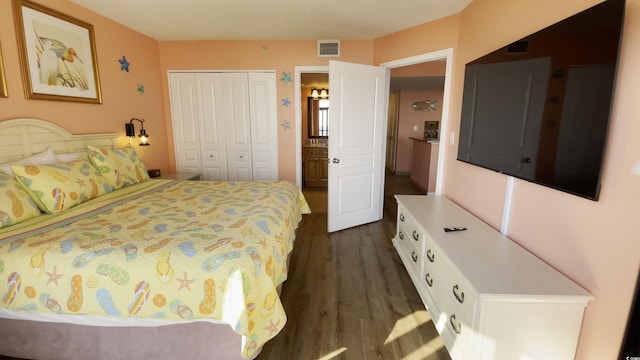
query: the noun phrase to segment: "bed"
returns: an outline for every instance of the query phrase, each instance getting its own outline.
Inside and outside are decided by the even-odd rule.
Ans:
[[[0,229],[0,355],[38,359],[57,358],[185,358],[252,359],[258,355],[263,345],[280,331],[287,320],[279,298],[279,288],[287,277],[288,257],[293,247],[298,223],[309,208],[299,188],[286,181],[236,182],[183,181],[151,179],[136,165],[118,164],[109,171],[105,165],[123,150],[135,155],[135,148],[117,149],[118,134],[72,135],[55,125],[37,119],[18,119],[0,122],[0,164],[52,152],[57,156],[54,164],[12,165],[13,177],[40,209],[40,214]],[[61,181],[74,178],[63,171],[90,173],[89,178],[75,178],[87,188],[86,193],[38,188],[40,176],[50,176]],[[23,215],[29,204],[13,205]],[[16,190],[6,196],[13,201]]]

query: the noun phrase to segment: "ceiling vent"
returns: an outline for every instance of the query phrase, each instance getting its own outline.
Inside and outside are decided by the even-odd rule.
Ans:
[[[340,57],[340,40],[318,40],[318,57]]]

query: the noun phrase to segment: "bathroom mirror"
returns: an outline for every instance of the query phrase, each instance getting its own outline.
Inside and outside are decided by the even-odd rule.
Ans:
[[[329,98],[320,98],[308,97],[308,138],[328,138],[329,132]]]

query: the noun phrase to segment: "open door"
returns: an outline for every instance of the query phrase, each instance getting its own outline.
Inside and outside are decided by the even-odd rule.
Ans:
[[[335,61],[329,61],[329,80],[331,92],[331,105],[329,111],[330,126],[329,147],[329,158],[328,231],[332,232],[380,220],[383,214],[386,125],[389,89],[389,72],[386,68]]]

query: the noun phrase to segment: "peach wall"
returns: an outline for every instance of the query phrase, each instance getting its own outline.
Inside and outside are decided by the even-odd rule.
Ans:
[[[422,90],[420,91],[401,91],[400,94],[397,147],[396,148],[396,172],[411,172],[413,142],[409,137],[415,137],[422,138],[424,133],[424,121],[440,121],[442,117],[442,108],[443,90]],[[422,112],[424,111],[415,111],[411,106],[414,102],[427,100],[437,100],[436,111]],[[413,130],[413,126],[418,126],[418,131]]]
[[[635,161],[640,160],[640,142],[636,141],[640,130],[635,103],[640,87],[640,40],[640,0],[627,0],[625,27],[600,199],[593,202],[536,185],[516,180],[509,231],[509,236],[591,292],[596,298],[587,308],[576,359],[581,360],[613,359],[617,357],[625,328],[640,261],[640,231],[634,225],[640,210],[640,177],[629,174],[628,170]],[[284,71],[293,75],[295,66],[327,65],[329,59],[316,57],[316,41],[232,41],[158,42],[90,12],[66,0],[40,0],[36,1],[94,25],[104,104],[100,105],[24,99],[11,1],[0,1],[0,38],[10,98],[0,98],[0,121],[17,117],[31,117],[47,119],[64,127],[73,133],[123,132],[122,124],[133,116],[147,119],[146,128],[151,135],[152,147],[140,149],[146,165],[166,170],[175,169],[171,128],[167,70],[213,69],[218,70],[275,70],[279,79]],[[365,64],[376,64],[453,47],[452,97],[449,118],[451,132],[458,133],[465,63],[599,2],[595,0],[564,2],[548,0],[474,0],[462,13],[370,41],[342,41],[342,60]],[[457,144],[448,144],[444,168],[444,193],[495,227],[500,228],[507,177],[496,173],[455,161]],[[280,175],[282,179],[295,180],[295,129],[285,130],[279,126]],[[283,98],[294,99],[294,84],[277,81],[279,123],[287,119],[295,126],[295,108],[280,105]],[[132,64],[130,73],[121,72],[117,60],[126,54]],[[135,89],[139,83],[145,85],[145,94],[139,95]]]
[[[508,236],[585,288],[596,297],[586,308],[576,359],[583,360],[617,359],[625,329],[640,264],[640,230],[634,226],[640,211],[640,176],[630,175],[629,170],[634,162],[640,160],[640,142],[636,141],[640,130],[635,103],[640,92],[640,37],[640,0],[627,0],[624,33],[602,181],[602,189],[599,201],[594,202],[527,182],[515,180]],[[375,64],[445,48],[454,48],[450,131],[458,134],[465,63],[595,4],[600,1],[561,2],[546,0],[474,0],[464,11],[448,20],[427,24],[375,40]],[[500,228],[507,180],[506,176],[456,161],[457,144],[448,144],[444,172],[444,194],[463,206],[496,228]],[[426,43],[424,38],[447,38],[436,48]]]
[[[373,64],[373,40],[341,41],[341,58],[317,58],[317,41],[309,41],[196,41],[160,42],[160,56],[164,91],[165,117],[167,132],[172,133],[167,71],[172,70],[275,70],[278,79],[285,73],[290,73],[293,81],[295,74],[295,66],[327,66],[330,59],[366,64]],[[291,125],[291,130],[279,125],[278,133],[279,155],[279,169],[280,179],[296,182],[295,165],[295,134],[301,130],[296,128],[294,99],[295,95],[295,82],[286,83],[277,80],[278,124],[289,121]],[[175,169],[175,158],[172,150],[170,153],[171,168]],[[281,104],[286,97],[292,102],[288,108]],[[173,139],[169,137],[169,149],[173,149]]]
[[[25,98],[17,49],[17,40],[14,22],[12,1],[4,0],[0,2],[0,38],[9,94],[9,98],[0,98],[0,121],[18,117],[28,117],[48,120],[75,134],[107,132],[122,132],[121,144],[125,144],[129,141],[124,135],[124,123],[134,117],[146,119],[145,128],[150,135],[151,147],[137,148],[149,168],[160,168],[168,172],[170,164],[166,161],[168,154],[166,145],[167,139],[166,128],[164,124],[164,108],[160,105],[163,101],[157,41],[149,38],[65,0],[45,0],[34,1],[48,7],[93,25],[97,52],[98,71],[100,76],[103,104],[87,104],[68,102],[37,100],[29,100]],[[119,60],[124,54],[131,64],[129,73],[120,70]],[[141,96],[137,90],[138,84],[143,84],[145,91]],[[135,128],[139,130],[139,122]]]

